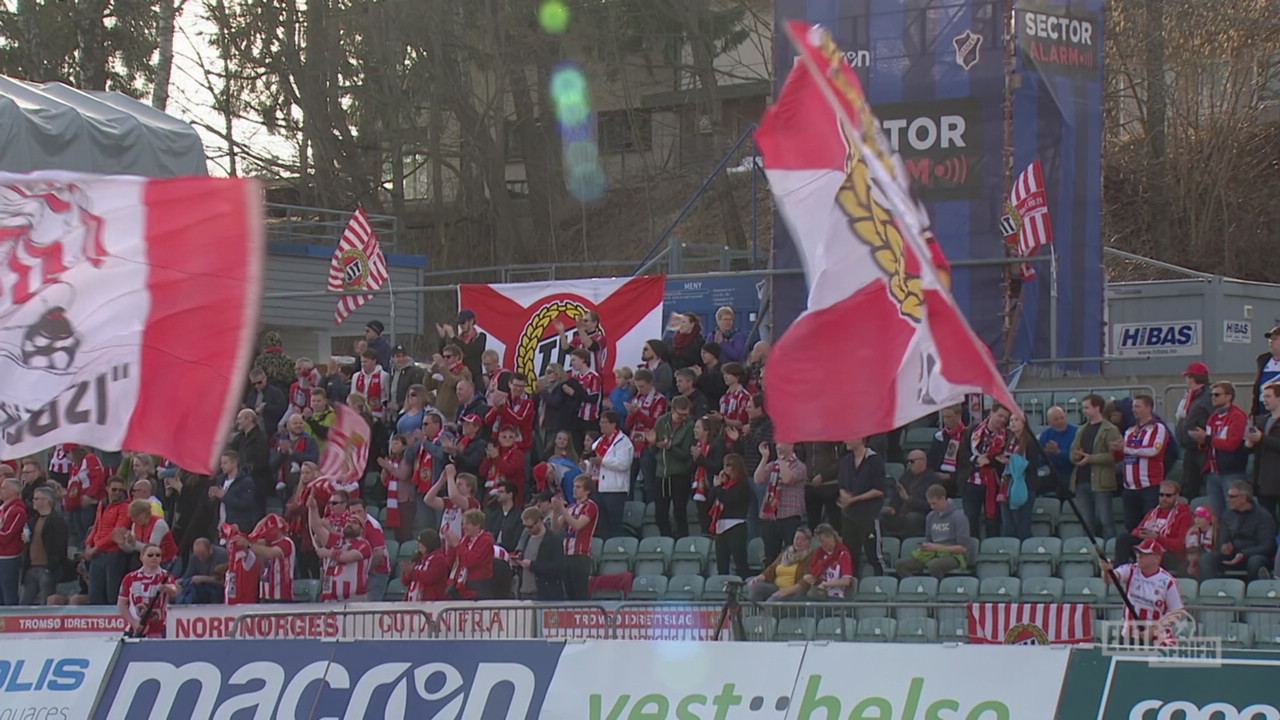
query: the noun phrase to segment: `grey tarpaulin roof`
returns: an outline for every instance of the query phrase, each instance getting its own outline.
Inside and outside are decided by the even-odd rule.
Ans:
[[[117,92],[82,91],[60,83],[33,83],[0,76],[0,171],[20,173],[51,169],[109,174],[127,174],[151,177],[167,177],[208,174],[201,140],[193,127],[144,103]]]

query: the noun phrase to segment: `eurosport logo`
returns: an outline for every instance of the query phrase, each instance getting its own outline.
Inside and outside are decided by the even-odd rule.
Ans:
[[[125,645],[94,717],[100,720],[150,720],[227,717],[247,713],[257,717],[300,718],[321,707],[326,718],[397,720],[411,718],[513,720],[538,717],[562,649],[559,645],[513,641],[412,643],[406,642],[330,643],[308,640],[269,641],[210,641],[190,644],[146,643]]]
[[[1186,701],[1169,701],[1150,699],[1135,704],[1128,715],[1129,720],[1280,720],[1280,709],[1273,705],[1255,704],[1243,708],[1224,702],[1213,702],[1202,706]]]

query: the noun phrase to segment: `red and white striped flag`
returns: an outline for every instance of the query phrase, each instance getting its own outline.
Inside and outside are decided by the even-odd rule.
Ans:
[[[328,433],[319,468],[320,477],[328,480],[334,488],[351,492],[358,488],[363,477],[368,459],[371,434],[368,424],[361,415],[346,405],[335,405],[335,421]]]
[[[380,289],[388,278],[386,261],[367,215],[362,206],[356,209],[332,258],[327,288],[331,292]],[[339,298],[335,312],[335,324],[340,324],[354,311],[374,296],[369,295],[345,295]]]
[[[1053,238],[1053,228],[1049,213],[1041,161],[1037,159],[1023,171],[1014,184],[1001,224],[1006,243],[1017,246],[1016,254],[1020,257],[1030,257],[1036,254],[1040,246],[1051,245]],[[1024,281],[1034,279],[1036,274],[1030,263],[1024,263],[1021,270]]]
[[[969,605],[969,642],[975,644],[1034,645],[1057,644],[1084,644],[1093,643],[1092,608],[1084,604],[1035,603],[974,603]]]

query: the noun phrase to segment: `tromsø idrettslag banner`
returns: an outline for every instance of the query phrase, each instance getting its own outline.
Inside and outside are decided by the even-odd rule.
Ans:
[[[900,151],[926,205],[944,251],[952,262],[1001,258],[1005,254],[1000,222],[1004,209],[1004,42],[1002,29],[1006,0],[775,0],[775,28],[787,20],[804,20],[828,27],[858,75],[890,141]],[[1064,69],[1031,59],[1033,51],[1047,58],[1068,57],[1051,37],[1032,44],[1023,24],[1032,4],[1019,5],[1018,34],[1022,87],[1015,96],[1015,172],[1039,156],[1043,158],[1060,259],[1059,357],[1097,356],[1101,353],[1102,313],[1100,222],[1101,72],[1101,0],[1038,0],[1037,12],[1090,19],[1096,55],[1090,76],[1081,68]],[[998,266],[958,267],[953,274],[953,293],[977,333],[998,355],[1003,353],[1003,270]],[[1040,359],[1049,357],[1048,266],[1039,264],[1040,278],[1027,287],[1028,300],[1013,353],[1014,359]],[[775,332],[784,330],[806,305],[805,285],[799,277],[778,276],[773,284]],[[779,90],[797,57],[784,33],[775,34],[775,79]],[[782,223],[775,223],[775,264],[776,268],[798,268],[799,259]]]

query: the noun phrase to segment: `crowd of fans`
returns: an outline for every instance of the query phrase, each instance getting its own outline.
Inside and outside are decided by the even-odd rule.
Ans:
[[[498,598],[587,600],[593,587],[592,539],[624,535],[628,501],[654,503],[658,533],[679,539],[695,528],[714,539],[714,570],[747,578],[753,600],[846,599],[856,588],[856,565],[865,561],[874,573],[945,575],[973,563],[973,538],[1031,536],[1037,497],[1072,497],[1091,533],[1103,541],[1115,535],[1112,499],[1121,497],[1124,533],[1116,539],[1116,564],[1158,545],[1167,571],[1208,579],[1230,573],[1266,578],[1275,566],[1277,504],[1280,494],[1280,361],[1280,341],[1272,338],[1276,375],[1263,383],[1270,362],[1259,361],[1261,413],[1251,417],[1237,406],[1234,385],[1210,382],[1208,367],[1195,362],[1186,370],[1187,390],[1170,423],[1155,415],[1151,396],[1115,401],[1087,395],[1076,426],[1061,407],[1050,408],[1037,438],[1021,414],[999,406],[984,412],[981,398],[939,412],[930,446],[901,449],[902,432],[838,442],[776,443],[765,397],[768,343],[748,347],[731,309],[722,308],[710,333],[690,313],[668,340],[648,341],[636,367],[617,366],[609,392],[596,369],[605,363],[606,344],[598,316],[587,312],[573,328],[558,327],[569,366],[552,363],[540,378],[506,370],[466,309],[449,325],[438,325],[439,351],[424,363],[386,340],[381,322],[370,322],[352,357],[333,357],[326,364],[285,356],[277,333],[267,332],[216,476],[201,476],[145,454],[100,452],[69,444],[0,468],[0,600],[5,604],[117,603],[138,632],[147,632],[145,601],[159,585],[179,603],[291,602],[296,578],[320,580],[322,601],[382,600],[393,577],[403,583],[407,601]],[[369,482],[338,483],[318,469],[340,403],[360,412],[372,429]],[[883,558],[884,535],[925,540],[908,558]],[[763,573],[749,572],[748,543],[756,537],[764,542]],[[388,552],[388,537],[415,552]],[[900,477],[887,477],[890,460],[903,466]]]

